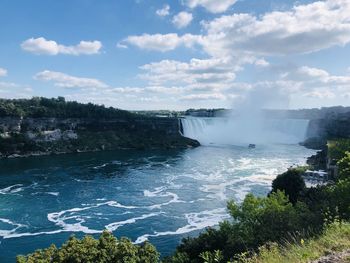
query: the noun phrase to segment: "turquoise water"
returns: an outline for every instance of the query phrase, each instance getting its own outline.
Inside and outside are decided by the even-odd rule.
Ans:
[[[183,237],[197,235],[203,228],[216,225],[220,221],[228,217],[225,207],[228,199],[242,200],[246,193],[252,192],[258,195],[264,195],[269,191],[271,182],[275,176],[293,164],[303,164],[312,151],[297,145],[270,145],[249,149],[242,147],[200,147],[193,149],[178,151],[173,150],[161,151],[122,151],[76,154],[5,160],[0,160],[0,262],[15,262],[15,255],[27,253],[39,248],[48,247],[52,242],[59,246],[73,233],[80,237],[86,233],[96,236],[104,229],[109,229],[117,236],[127,236],[137,243],[149,239],[164,256],[171,253]]]

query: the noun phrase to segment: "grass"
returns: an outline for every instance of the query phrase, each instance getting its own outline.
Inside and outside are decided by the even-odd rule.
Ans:
[[[307,240],[299,240],[292,244],[288,244],[285,246],[275,244],[271,244],[261,247],[258,253],[251,257],[244,254],[241,255],[237,262],[244,263],[296,263],[309,262],[334,252],[340,252],[350,248],[350,223],[334,223],[325,230],[321,236]]]

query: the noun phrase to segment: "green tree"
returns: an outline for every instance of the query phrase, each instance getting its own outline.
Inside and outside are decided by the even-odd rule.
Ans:
[[[305,189],[305,184],[304,180],[301,175],[302,174],[302,170],[298,169],[289,169],[288,171],[284,173],[279,175],[273,180],[272,185],[272,192],[277,192],[278,190],[282,191],[288,196],[291,203],[295,204],[297,201],[300,195]]]
[[[313,214],[304,203],[298,202],[294,205],[290,203],[288,198],[283,192],[279,191],[271,193],[268,197],[256,197],[252,194],[248,194],[242,203],[238,204],[233,201],[228,202],[228,211],[232,217],[232,221],[225,221],[220,224],[218,229],[210,228],[203,232],[196,238],[185,238],[177,248],[175,255],[164,262],[179,263],[202,263],[204,259],[208,261],[219,260],[218,262],[226,262],[236,255],[248,250],[256,249],[267,242],[277,242],[292,239],[300,232],[306,232],[305,230],[322,227],[322,225],[314,225],[315,219]],[[220,257],[214,256],[219,254]]]
[[[337,162],[338,168],[339,179],[349,179],[350,177],[350,153],[348,150],[346,153],[345,151],[345,156]]]
[[[73,236],[63,244],[61,248],[57,248],[53,245],[46,249],[36,251],[26,256],[17,256],[17,263],[49,263],[53,262],[58,263],[155,263],[159,262],[159,254],[153,245],[147,242],[141,245],[134,245],[129,239],[123,238],[117,240],[111,233],[104,231],[98,240],[97,240],[90,236],[86,236],[82,239],[78,239]]]

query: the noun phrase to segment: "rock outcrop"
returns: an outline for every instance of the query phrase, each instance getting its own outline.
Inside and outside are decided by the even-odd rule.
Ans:
[[[0,156],[5,157],[12,157],[58,153],[89,151],[112,150],[117,149],[182,148],[199,146],[198,142],[181,136],[179,122],[177,118],[136,118],[128,120],[122,119],[110,119],[106,120],[102,119],[74,118],[35,118],[5,117],[0,119]]]

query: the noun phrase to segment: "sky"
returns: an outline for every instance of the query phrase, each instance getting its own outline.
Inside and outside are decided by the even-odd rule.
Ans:
[[[236,108],[246,101],[265,108],[309,108],[339,105],[350,106],[350,0],[326,0],[322,1],[302,0],[96,0],[0,0],[0,98],[30,98],[34,96],[52,97],[63,96],[68,100],[101,104],[129,110],[156,110],[160,109],[181,110],[192,108]]]

